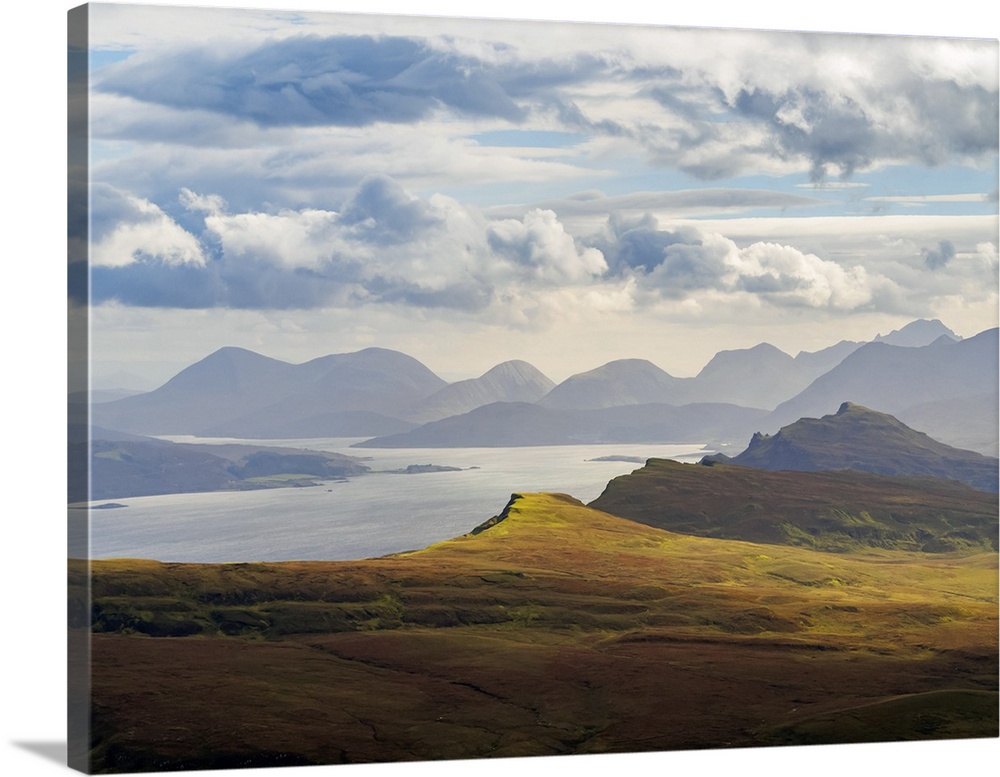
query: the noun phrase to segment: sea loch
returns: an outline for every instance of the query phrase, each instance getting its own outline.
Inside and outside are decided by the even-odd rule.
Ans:
[[[598,497],[609,480],[642,466],[628,461],[593,461],[603,457],[667,458],[695,462],[708,452],[701,444],[649,444],[430,449],[351,449],[352,438],[252,441],[256,444],[303,447],[364,457],[372,473],[308,488],[284,488],[253,491],[182,494],[116,499],[124,508],[96,510],[91,513],[91,558],[134,557],[180,562],[229,562],[358,559],[417,549],[467,532],[502,509],[513,491],[557,491],[587,502]],[[393,472],[413,464],[433,464],[461,470],[404,474]],[[193,437],[172,437],[174,441],[197,442]],[[212,438],[201,442],[234,442]]]

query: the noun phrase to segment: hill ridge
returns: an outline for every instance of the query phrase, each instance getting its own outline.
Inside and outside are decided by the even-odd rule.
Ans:
[[[998,461],[975,452],[952,447],[906,425],[893,416],[846,400],[835,413],[818,418],[803,418],[782,428],[775,435],[754,434],[746,450],[734,457],[716,456],[707,458],[768,470],[818,471],[848,469],[886,475],[932,476],[964,482],[980,490],[998,492]]]

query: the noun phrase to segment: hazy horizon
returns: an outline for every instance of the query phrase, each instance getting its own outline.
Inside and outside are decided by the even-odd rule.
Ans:
[[[181,371],[214,353],[216,349],[210,353],[206,353],[189,364],[184,364],[161,379],[141,375],[123,370],[105,376],[95,375],[91,382],[91,388],[97,390],[135,390],[148,391],[157,388]],[[580,366],[565,374],[559,373],[552,373],[538,364],[531,364],[557,384],[572,376],[603,366],[606,362],[587,364],[585,355],[580,355]],[[433,365],[427,364],[418,354],[409,353],[405,354],[415,358],[429,368],[437,375],[449,383],[480,377],[485,371],[473,373],[465,372],[447,373],[433,369]],[[264,356],[293,364],[301,364],[316,358],[331,355],[331,353],[319,353],[301,360],[290,360],[265,351],[258,351],[252,348],[247,349]],[[689,374],[673,370],[667,365],[652,359],[647,359],[674,377],[683,378],[695,377],[705,364]],[[871,342],[880,336],[885,337],[892,332],[880,332],[859,342]],[[978,331],[967,335],[951,330],[964,340],[982,333]],[[614,359],[645,358],[624,353]],[[800,351],[789,352],[779,349],[794,358]],[[500,360],[490,365],[489,369],[509,359]],[[815,349],[820,350],[835,345],[835,342]],[[383,347],[376,343],[365,347]],[[345,353],[352,353],[365,349],[360,348]],[[512,357],[513,360],[521,357]],[[946,327],[946,323],[940,322]]]

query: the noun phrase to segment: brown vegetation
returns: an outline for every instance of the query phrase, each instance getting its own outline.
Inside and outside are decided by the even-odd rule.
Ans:
[[[559,495],[520,496],[485,530],[408,554],[356,562],[188,565],[128,560],[92,562],[94,738],[92,756],[95,770],[114,771],[606,752],[815,742],[997,735],[997,555],[922,554],[882,550],[839,554],[680,535],[616,518]],[[70,575],[81,584],[87,571],[81,563]]]

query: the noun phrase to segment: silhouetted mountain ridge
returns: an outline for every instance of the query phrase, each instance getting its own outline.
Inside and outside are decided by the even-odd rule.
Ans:
[[[844,402],[837,413],[819,418],[803,418],[783,428],[775,435],[754,434],[746,450],[735,457],[708,457],[709,461],[724,460],[734,464],[769,470],[824,471],[847,469],[885,475],[904,476],[928,476],[961,481],[981,490],[996,492],[998,488],[998,461],[974,452],[953,448],[907,426],[892,416],[849,402]]]
[[[422,423],[462,414],[482,406],[496,402],[537,402],[555,387],[555,383],[532,365],[522,360],[511,360],[500,363],[478,378],[459,381],[448,385],[422,400],[404,414],[408,420]]]
[[[539,403],[543,407],[565,410],[594,409],[628,405],[659,403],[673,404],[684,381],[671,375],[647,360],[631,358],[615,360],[589,371],[573,375],[552,389]]]
[[[835,367],[816,379],[801,393],[777,406],[762,426],[763,431],[772,432],[800,418],[817,417],[833,412],[845,398],[869,408],[895,415],[903,415],[907,408],[928,403],[954,401],[959,406],[968,398],[980,396],[997,397],[998,376],[998,329],[991,329],[957,342],[943,336],[928,345],[917,347],[890,345],[883,342],[869,343],[854,351]],[[977,420],[996,435],[996,400],[991,414]],[[967,438],[944,436],[948,429],[939,429],[942,442],[961,445]],[[962,412],[957,412],[956,424],[960,427],[972,422],[961,421]]]
[[[646,359],[619,359],[571,376],[557,385],[533,366],[521,360],[504,361],[479,377],[448,384],[413,357],[383,347],[323,356],[295,365],[237,347],[224,347],[186,368],[154,391],[94,405],[89,419],[84,405],[71,403],[71,420],[89,421],[108,428],[140,434],[188,434],[204,437],[271,438],[316,437],[387,437],[413,431],[418,425],[454,419],[495,403],[530,403],[551,411],[585,411],[648,407],[659,408],[646,429],[635,420],[640,410],[624,416],[618,432],[605,427],[611,417],[579,416],[577,430],[565,431],[566,417],[539,414],[537,436],[560,443],[630,433],[647,440],[651,429],[671,435],[658,441],[676,441],[676,434],[719,429],[726,420],[734,424],[703,441],[739,443],[746,439],[745,420],[772,411],[754,427],[771,433],[800,418],[832,413],[846,396],[874,410],[891,413],[944,442],[990,454],[997,453],[997,332],[993,329],[963,341],[938,321],[916,321],[868,344],[845,341],[814,352],[801,352],[794,358],[769,343],[718,352],[695,377],[675,377]],[[717,420],[678,421],[677,408],[697,406],[720,408]],[[480,440],[482,430],[465,419],[451,425],[455,431],[465,426]],[[732,405],[754,410],[752,414],[733,415]],[[506,410],[509,424],[527,412]],[[509,439],[531,434],[496,430]],[[447,445],[464,444],[452,435]]]
[[[389,349],[369,348],[355,353],[327,355],[296,366],[240,348],[225,347],[195,363],[152,392],[94,406],[94,422],[110,428],[149,434],[190,434],[202,436],[267,437],[294,437],[296,432],[314,436],[330,436],[389,433],[413,427],[395,416],[399,408],[411,405],[448,384],[413,357]]]

